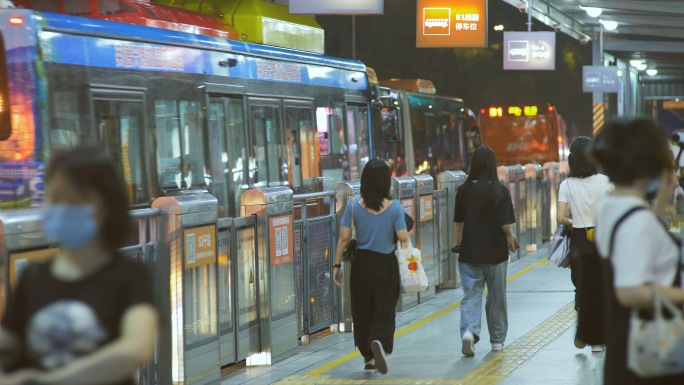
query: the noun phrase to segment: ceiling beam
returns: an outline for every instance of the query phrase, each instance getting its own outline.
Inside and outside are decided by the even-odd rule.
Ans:
[[[642,15],[635,15],[631,14],[623,15],[624,14],[614,15],[607,14],[602,16],[601,19],[606,20],[611,20],[619,22],[620,25],[631,24],[641,26],[668,27],[682,28],[683,21],[681,16],[655,16],[646,14]]]
[[[552,5],[551,0],[540,0],[536,1],[533,1],[533,7],[532,17],[553,28],[560,25],[560,31],[578,40],[592,40],[587,34],[583,32],[584,25],[572,16],[560,10],[556,7]],[[521,2],[518,0],[502,0],[505,2],[515,7]]]
[[[625,25],[618,27],[618,32],[622,34],[642,35],[649,36],[653,36],[673,38],[680,38],[684,39],[684,28],[669,28],[647,27],[631,26]],[[684,26],[684,21],[682,23]]]
[[[680,2],[650,1],[618,0],[577,0],[579,4],[585,7],[594,7],[606,9],[645,12],[654,12],[654,11],[671,14],[684,14],[684,4]]]
[[[604,42],[604,50],[607,51],[636,52],[653,52],[676,53],[684,53],[684,43],[678,42],[652,41],[615,41],[609,40]]]

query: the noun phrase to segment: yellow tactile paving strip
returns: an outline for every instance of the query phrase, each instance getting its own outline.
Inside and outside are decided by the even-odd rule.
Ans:
[[[499,353],[459,380],[454,384],[463,385],[475,384],[480,385],[492,385],[498,383],[569,329],[576,323],[576,314],[573,301]]]
[[[372,384],[389,384],[393,385],[424,384],[471,385],[492,385],[497,384],[530,359],[540,351],[564,333],[576,323],[576,314],[573,301],[536,327],[521,337],[503,350],[463,377],[458,380],[413,380],[391,379],[359,380],[331,379],[329,375],[294,375],[277,382],[273,385],[303,385],[307,384],[316,385],[338,384],[343,385],[361,384],[365,385]]]

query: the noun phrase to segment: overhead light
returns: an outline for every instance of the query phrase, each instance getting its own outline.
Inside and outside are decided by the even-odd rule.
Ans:
[[[648,68],[647,64],[642,64],[639,66],[637,66],[637,69],[641,70],[639,71],[643,71],[646,70]]]
[[[630,64],[635,67],[638,67],[642,65],[642,61],[640,60],[630,60]]]
[[[618,26],[618,22],[614,21],[604,20],[599,20],[604,27],[605,28],[608,30],[615,30]]]
[[[658,72],[657,69],[647,69],[647,71],[646,71],[649,76],[653,76],[657,75]]]
[[[617,76],[621,77],[622,75],[622,71],[620,70],[617,71]]]
[[[502,31],[504,30],[504,26],[502,25],[496,25],[495,27],[494,25],[494,30],[498,31]]]
[[[597,17],[601,15],[602,14],[602,10],[601,8],[589,7],[584,7],[580,6],[581,9],[585,10],[590,17]]]

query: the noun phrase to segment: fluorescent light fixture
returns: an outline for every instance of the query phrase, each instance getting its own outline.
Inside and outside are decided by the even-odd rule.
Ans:
[[[640,70],[640,71],[644,71],[645,70],[648,68],[647,64],[642,64],[636,68]]]
[[[589,7],[584,7],[580,6],[581,9],[585,10],[590,17],[597,17],[601,15],[602,14],[602,10],[601,8]]]
[[[630,60],[630,64],[635,67],[638,67],[642,65],[642,61],[640,60]]]
[[[604,27],[605,28],[608,30],[615,30],[618,26],[618,22],[614,21],[603,20],[599,20]]]
[[[649,76],[654,76],[659,72],[655,69],[647,69],[647,71],[646,71]]]

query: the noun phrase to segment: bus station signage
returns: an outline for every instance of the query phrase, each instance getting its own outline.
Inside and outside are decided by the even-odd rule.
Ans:
[[[583,92],[588,93],[596,92],[609,93],[615,93],[619,92],[620,82],[620,78],[618,74],[619,69],[615,66],[611,66],[607,67],[603,66],[583,66]]]
[[[417,15],[417,47],[430,47],[437,48],[460,47],[487,48],[487,0],[418,0]]]
[[[555,70],[555,50],[556,36],[554,32],[504,32],[504,47],[503,64],[504,70]]]
[[[290,0],[289,5],[290,14],[301,14],[314,15],[318,14],[351,15],[383,15],[384,0]]]

